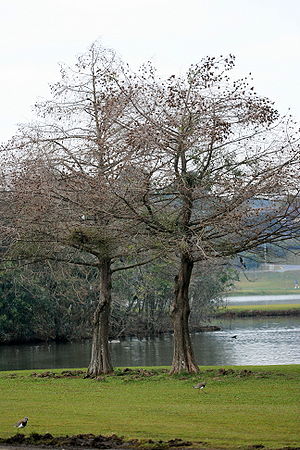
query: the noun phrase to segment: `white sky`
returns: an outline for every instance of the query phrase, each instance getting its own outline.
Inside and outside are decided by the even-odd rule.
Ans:
[[[82,53],[97,39],[105,46],[113,48],[125,61],[134,66],[150,59],[162,73],[168,75],[184,71],[190,64],[198,62],[206,55],[216,56],[232,53],[237,57],[237,73],[245,75],[252,71],[256,91],[274,100],[281,113],[286,113],[289,108],[300,123],[300,0],[0,0],[0,49],[1,55],[0,86],[0,141],[8,139],[16,130],[17,123],[31,121],[31,107],[39,98],[49,96],[49,84],[58,80],[58,62],[72,63],[77,55]]]

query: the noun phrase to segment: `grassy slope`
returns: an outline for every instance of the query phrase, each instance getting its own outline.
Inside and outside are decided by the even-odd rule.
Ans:
[[[230,293],[230,295],[264,295],[296,294],[300,294],[300,289],[294,289],[294,280],[298,280],[300,283],[300,271],[288,271],[284,272],[251,272],[247,273],[247,279],[243,273],[240,273],[240,281],[236,283],[235,290]]]
[[[258,317],[285,316],[290,316],[295,317],[299,316],[300,312],[300,304],[260,304],[256,305],[252,304],[250,305],[228,305],[219,308],[214,317],[216,318],[227,317],[233,318],[238,317]]]
[[[25,434],[50,432],[55,435],[76,434],[80,433],[109,434],[113,433],[130,438],[149,438],[166,440],[176,438],[188,439],[194,442],[205,442],[204,446],[222,446],[232,448],[242,446],[262,444],[270,448],[290,447],[300,446],[299,425],[299,386],[300,364],[290,366],[245,366],[255,372],[249,376],[237,376],[243,367],[233,367],[236,373],[223,376],[218,373],[218,368],[202,368],[202,372],[198,376],[172,377],[160,372],[154,376],[135,379],[133,375],[107,377],[102,381],[79,378],[34,378],[29,376],[32,371],[18,371],[16,378],[10,378],[9,372],[1,372],[0,377],[0,400],[2,413],[0,417],[0,437],[6,437],[13,435],[15,431],[12,425],[15,421],[25,415],[29,416],[29,426],[24,430]],[[194,383],[203,380],[207,382],[206,393],[192,388]]]

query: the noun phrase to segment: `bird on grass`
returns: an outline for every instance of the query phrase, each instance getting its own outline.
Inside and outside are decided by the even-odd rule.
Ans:
[[[201,382],[197,384],[192,387],[196,389],[202,390],[206,387],[206,383],[205,382]]]
[[[26,427],[28,420],[29,420],[28,417],[24,417],[24,418],[18,421],[14,426],[18,428],[22,428]]]

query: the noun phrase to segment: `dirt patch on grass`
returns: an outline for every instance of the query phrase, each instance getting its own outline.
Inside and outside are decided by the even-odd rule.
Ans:
[[[286,374],[280,373],[267,372],[250,370],[248,369],[234,369],[220,368],[216,370],[214,369],[209,369],[201,373],[204,374],[213,375],[213,379],[225,377],[247,378],[251,377],[258,378],[266,378],[276,376],[283,376],[288,377]]]
[[[41,372],[35,372],[31,373],[30,377],[43,378],[64,378],[73,377],[71,378],[77,377],[81,377],[86,374],[86,372],[82,370],[65,370],[60,373],[53,372],[49,371]]]
[[[0,444],[11,447],[17,447],[21,446],[32,447],[59,447],[77,448],[106,449],[149,449],[153,450],[168,449],[173,449],[177,448],[184,449],[192,446],[192,442],[185,441],[176,438],[168,441],[155,441],[150,439],[141,441],[137,440],[126,440],[123,438],[116,435],[107,436],[90,434],[81,434],[70,436],[53,437],[50,433],[43,434],[33,433],[28,436],[19,433],[7,439],[0,439]]]
[[[169,375],[169,369],[130,368],[126,367],[127,368],[116,368],[112,374],[98,376],[93,378],[87,377],[85,370],[64,370],[60,372],[55,371],[33,372],[28,375],[21,375],[14,373],[3,375],[3,378],[11,378],[9,379],[29,377],[40,379],[58,379],[71,378],[92,379],[95,381],[107,382],[112,377],[120,377],[123,382],[145,380],[150,379],[159,380],[163,378],[172,378],[194,382],[199,376],[209,378],[214,380],[228,377],[237,378],[247,378],[251,377],[258,378],[266,378],[276,376],[290,378],[289,375],[279,372],[277,373],[244,369],[221,368],[201,370],[197,375],[194,374],[184,373]]]
[[[70,436],[53,437],[50,433],[43,434],[33,433],[27,437],[23,434],[19,433],[9,438],[5,439],[0,438],[0,450],[5,449],[18,450],[26,447],[26,450],[35,450],[48,448],[49,450],[58,448],[65,449],[81,450],[88,449],[119,449],[136,450],[140,449],[155,450],[170,450],[174,449],[187,450],[225,450],[215,447],[209,446],[208,442],[200,441],[194,442],[186,441],[176,438],[166,441],[161,440],[157,441],[151,439],[145,440],[127,440],[114,434],[110,436],[97,435],[91,434],[81,434]],[[239,450],[243,449],[252,450],[266,448],[261,444],[254,444],[243,447],[239,446]],[[277,450],[299,450],[299,447],[285,447]],[[233,448],[228,448],[228,450],[233,450]]]

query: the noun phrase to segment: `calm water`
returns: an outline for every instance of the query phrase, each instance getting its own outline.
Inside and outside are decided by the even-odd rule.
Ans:
[[[205,365],[246,365],[257,364],[261,365],[284,364],[300,364],[300,318],[278,317],[280,318],[254,319],[245,319],[225,320],[221,323],[222,331],[214,332],[197,333],[192,336],[197,363]],[[86,367],[89,361],[90,351],[90,342],[82,343],[0,346],[0,370]],[[117,343],[111,343],[112,358],[114,366],[159,365],[170,365],[172,357],[172,336],[166,336],[149,340],[127,339]],[[237,335],[236,339],[231,337]]]
[[[228,304],[235,305],[243,305],[266,304],[300,304],[300,294],[289,294],[287,295],[282,295],[278,296],[270,295],[260,295],[234,296],[226,298]]]

